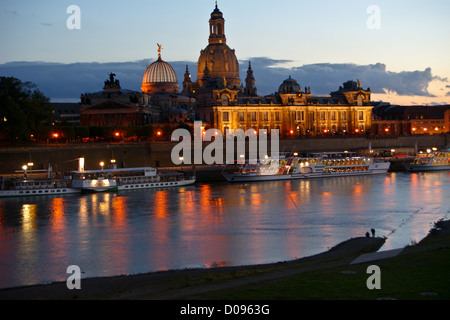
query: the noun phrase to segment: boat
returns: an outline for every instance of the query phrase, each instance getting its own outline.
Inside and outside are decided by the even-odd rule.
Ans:
[[[115,178],[113,178],[107,171],[109,170],[84,170],[82,171],[72,171],[65,174],[65,179],[71,182],[72,187],[76,189],[80,190],[81,193],[88,193],[107,192],[118,191],[117,182]]]
[[[9,197],[39,196],[44,195],[56,195],[75,194],[80,193],[80,190],[72,187],[71,183],[62,179],[17,179],[12,178],[10,179],[6,179],[2,176],[2,184],[0,190],[0,198]]]
[[[426,153],[421,153],[417,154],[412,163],[403,164],[407,171],[412,172],[437,171],[450,170],[450,152],[428,152]]]
[[[197,177],[193,176],[186,176],[182,173],[178,172],[160,172],[156,169],[151,167],[143,167],[141,168],[134,168],[112,169],[108,170],[117,182],[118,191],[142,189],[159,188],[176,187],[189,185],[195,183]]]
[[[34,179],[6,179],[2,176],[2,182],[0,190],[0,197],[28,196],[41,195],[55,195],[106,192],[111,192],[142,189],[175,187],[193,184],[196,180],[195,176],[186,176],[182,173],[176,172],[160,172],[156,169],[151,167],[131,168],[119,168],[113,167],[109,169],[93,170],[84,170],[84,158],[80,158],[78,170],[74,171],[64,172],[61,179],[54,179],[50,178],[50,172],[47,179],[36,180]]]
[[[117,168],[98,170],[73,171],[68,173],[68,177],[72,182],[72,186],[81,190],[82,193],[105,192],[109,192],[130,190],[173,187],[189,185],[195,183],[196,177],[185,177],[183,173],[175,172],[162,173],[151,167],[142,167],[140,168]]]
[[[267,157],[256,163],[246,163],[241,165],[236,172],[223,173],[228,182],[244,182],[267,181],[288,180],[320,178],[383,174],[387,173],[390,167],[390,161],[380,160],[370,157],[361,157],[349,152],[326,152],[324,153],[315,153],[301,157],[295,156],[276,158]]]

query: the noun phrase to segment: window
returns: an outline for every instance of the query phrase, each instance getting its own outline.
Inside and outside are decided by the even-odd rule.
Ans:
[[[239,121],[241,122],[245,121],[245,119],[244,112],[239,112]]]
[[[363,111],[359,111],[358,113],[358,117],[360,121],[363,121],[364,119],[364,112]]]
[[[306,120],[304,118],[304,111],[297,111],[296,114],[296,120],[298,121],[302,121]]]
[[[256,121],[257,115],[256,114],[258,113],[254,112],[251,112],[251,121]]]
[[[331,119],[332,121],[336,121],[336,113],[337,112],[333,111],[331,113]]]
[[[345,121],[347,120],[347,112],[346,111],[342,111],[341,115],[341,119]]]
[[[280,112],[275,112],[275,121],[280,121]]]
[[[229,97],[226,95],[222,95],[221,99],[222,105],[223,106],[228,106],[229,104]]]
[[[322,111],[320,113],[320,119],[321,121],[325,121],[326,119],[326,112]]]
[[[263,119],[264,121],[268,121],[268,112],[264,112],[263,115]]]
[[[229,112],[223,112],[223,121],[224,121],[228,122],[229,120]]]

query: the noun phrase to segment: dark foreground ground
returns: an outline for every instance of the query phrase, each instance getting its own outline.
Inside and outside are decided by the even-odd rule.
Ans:
[[[288,300],[311,299],[343,300],[358,299],[397,299],[410,300],[431,299],[450,300],[450,232],[450,221],[438,221],[424,239],[418,243],[404,248],[400,254],[390,258],[356,264],[351,263],[362,254],[378,251],[385,242],[385,238],[370,238],[364,237],[350,239],[321,254],[288,262],[264,265],[205,269],[194,269],[105,278],[81,279],[81,290],[68,290],[65,282],[0,290],[0,299],[55,300],[69,300],[73,299],[96,300],[102,299],[113,300],[131,299],[166,300],[227,300]],[[369,290],[366,283],[371,275],[366,271],[369,265],[377,265],[380,269],[381,289]]]

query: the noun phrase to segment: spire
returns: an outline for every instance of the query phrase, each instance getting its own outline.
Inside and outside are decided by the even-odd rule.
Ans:
[[[186,71],[184,77],[184,82],[191,82],[191,75],[188,68],[188,65],[186,65]]]
[[[219,9],[216,0],[216,5],[214,10],[211,14],[211,18],[209,22],[210,26],[210,32],[209,43],[212,44],[222,43],[226,43],[226,39],[224,29],[225,31],[225,21],[222,13]]]
[[[250,96],[256,96],[257,94],[257,90],[255,86],[255,82],[256,82],[254,77],[252,68],[251,67],[251,63],[249,60],[249,67],[247,72],[247,76],[245,80],[246,84],[245,91],[246,94]]]
[[[249,65],[247,73],[247,78],[250,79],[254,79],[253,72],[251,65],[251,61],[249,61]]]

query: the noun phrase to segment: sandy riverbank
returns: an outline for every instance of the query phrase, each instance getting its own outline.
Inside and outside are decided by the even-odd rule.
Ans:
[[[268,280],[272,280],[314,270],[320,270],[347,265],[361,254],[379,251],[385,242],[384,238],[361,237],[349,239],[337,245],[326,252],[309,257],[287,262],[262,265],[205,269],[194,269],[158,272],[146,274],[103,278],[82,279],[81,290],[68,290],[65,282],[0,290],[0,299],[40,299],[44,300],[51,299],[61,300],[72,299],[147,299],[154,300],[191,299],[208,292],[236,287]],[[417,244],[403,250],[402,255],[439,246],[450,246],[450,221],[441,221],[430,232],[428,236]]]

